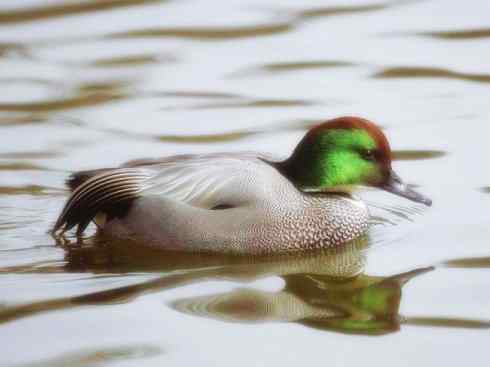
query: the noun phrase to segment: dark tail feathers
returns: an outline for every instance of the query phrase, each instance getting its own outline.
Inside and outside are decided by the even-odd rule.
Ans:
[[[73,191],[53,228],[53,233],[60,231],[63,233],[78,225],[77,235],[81,235],[88,225],[98,212],[104,212],[108,213],[125,207],[135,199],[143,189],[144,183],[149,177],[148,173],[145,170],[137,168],[119,168],[117,169],[104,169],[88,171],[82,171],[74,174],[67,180],[67,184]]]
[[[69,176],[65,183],[70,190],[73,191],[79,186],[89,179],[90,178],[102,173],[110,171],[115,169],[108,168],[104,168],[102,169],[88,170],[76,172]]]

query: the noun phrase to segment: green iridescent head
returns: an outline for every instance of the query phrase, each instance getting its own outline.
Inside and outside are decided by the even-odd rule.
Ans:
[[[391,150],[387,139],[380,129],[373,123],[367,120],[355,117],[340,117],[326,122],[310,130],[300,142],[290,158],[280,164],[281,171],[301,190],[318,192],[327,191],[342,191],[357,185],[371,186],[378,187],[417,202],[421,202],[427,205],[431,204],[430,200],[417,193],[403,183],[391,168]]]

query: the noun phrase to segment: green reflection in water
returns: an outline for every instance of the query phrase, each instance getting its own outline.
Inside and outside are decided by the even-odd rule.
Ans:
[[[490,83],[490,74],[476,74],[456,72],[447,69],[426,67],[395,67],[391,68],[387,68],[373,75],[373,78],[384,78],[388,79],[399,78],[441,78],[461,80],[485,83]]]
[[[183,313],[230,322],[293,322],[319,329],[352,334],[379,335],[397,331],[403,324],[468,328],[490,328],[490,323],[485,320],[433,317],[406,317],[399,314],[403,286],[411,279],[435,268],[431,267],[421,268],[391,276],[371,276],[364,273],[368,240],[364,237],[335,249],[293,254],[260,257],[228,256],[205,254],[188,254],[163,252],[130,242],[112,243],[99,236],[79,245],[65,245],[66,252],[65,261],[54,263],[47,262],[2,269],[1,272],[32,273],[85,272],[105,274],[153,272],[166,274],[155,279],[136,284],[76,296],[3,307],[0,311],[0,323],[10,322],[42,313],[88,305],[101,305],[126,303],[143,294],[160,292],[170,289],[211,280],[224,280],[238,282],[250,282],[262,278],[276,276],[284,278],[285,287],[276,293],[250,288],[235,289],[224,293],[179,299],[171,302],[171,307]]]
[[[158,355],[162,353],[161,349],[159,347],[148,345],[127,345],[125,346],[112,347],[104,348],[83,350],[69,353],[65,353],[56,357],[39,361],[14,366],[16,367],[82,367],[101,366],[118,361],[137,360]]]
[[[225,321],[244,322],[263,322],[267,321],[286,322],[295,322],[320,329],[346,333],[377,335],[399,330],[401,318],[398,314],[402,287],[410,279],[433,268],[422,268],[410,272],[388,277],[374,277],[363,274],[353,278],[335,277],[319,273],[302,273],[282,275],[287,285],[279,292],[268,292],[243,289],[221,294],[179,300],[173,303],[173,307],[182,312],[203,317],[208,317]]]

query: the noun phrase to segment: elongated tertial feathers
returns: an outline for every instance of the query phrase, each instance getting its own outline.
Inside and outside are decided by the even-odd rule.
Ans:
[[[119,168],[112,170],[103,172],[88,179],[76,188],[66,203],[56,223],[53,228],[53,233],[60,231],[63,233],[78,225],[77,235],[81,235],[91,221],[97,213],[111,208],[118,204],[134,200],[145,187],[144,183],[150,176],[144,169],[134,168]]]

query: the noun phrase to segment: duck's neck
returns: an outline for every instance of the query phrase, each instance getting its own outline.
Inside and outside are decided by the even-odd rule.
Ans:
[[[313,162],[302,159],[295,154],[285,160],[274,164],[278,171],[297,187],[302,190],[307,191],[313,191],[328,190],[329,188],[335,186],[330,183],[331,178],[325,173],[326,171],[322,166],[322,162]]]

